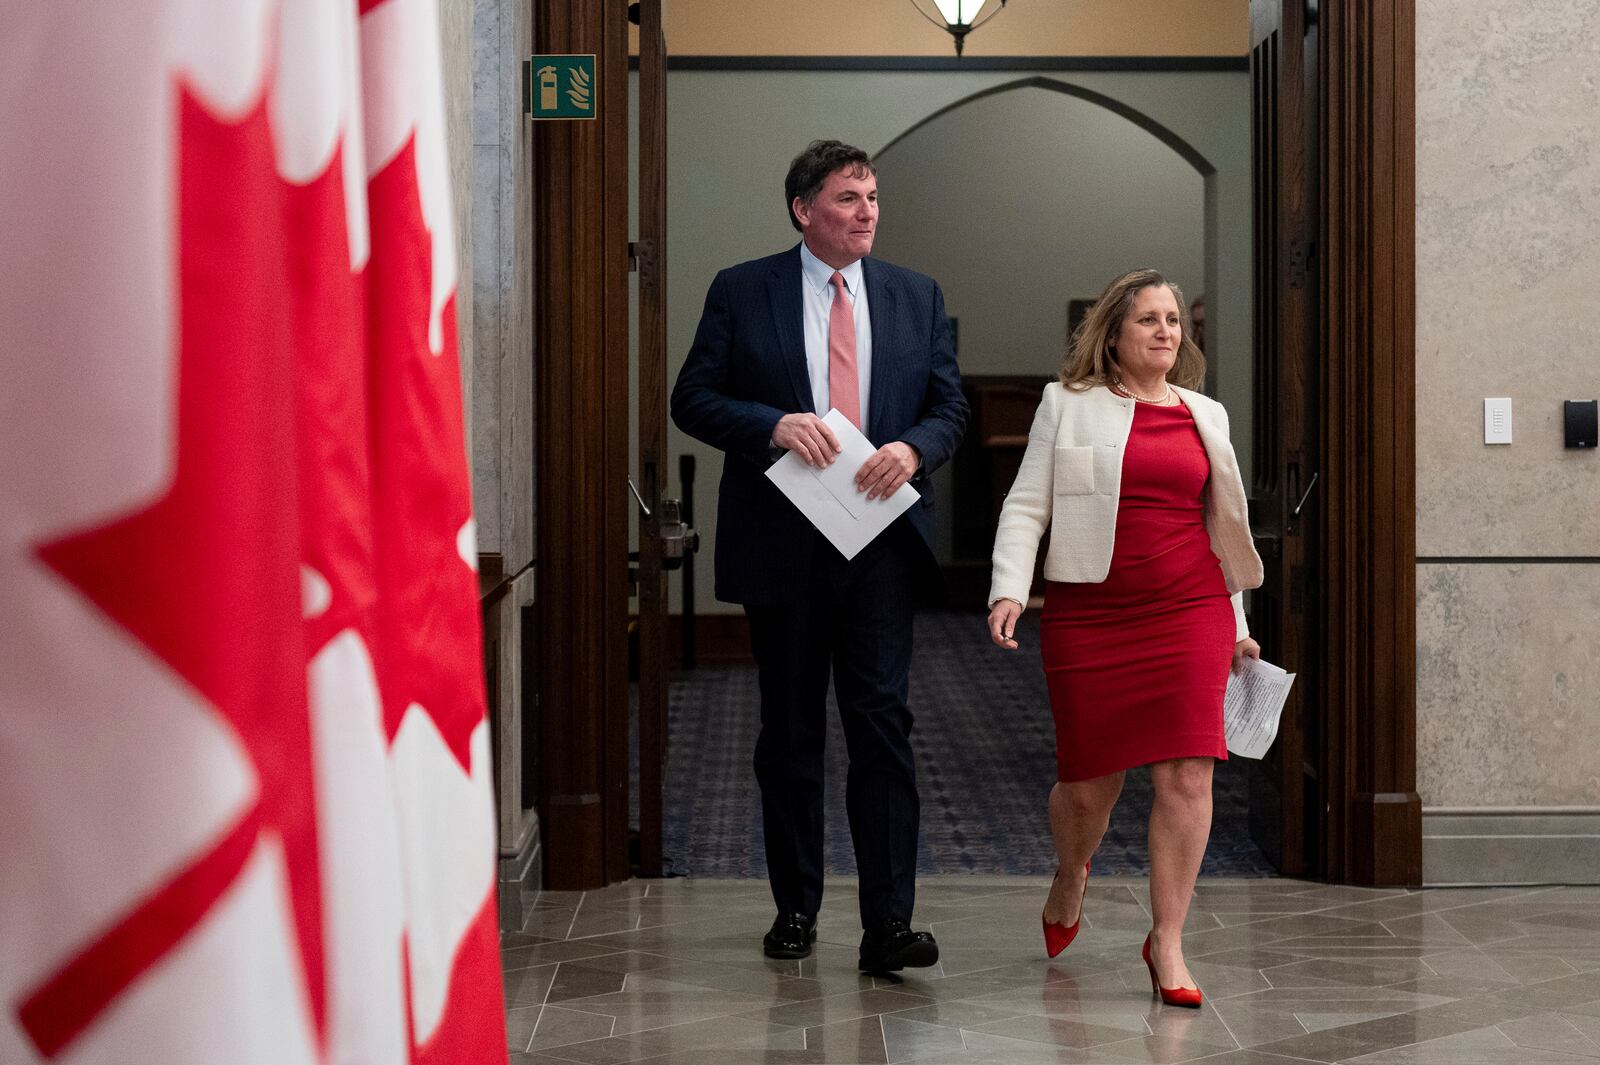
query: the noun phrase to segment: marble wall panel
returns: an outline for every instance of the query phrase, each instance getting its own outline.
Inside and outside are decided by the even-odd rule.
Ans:
[[[500,122],[502,101],[500,82],[501,78],[502,38],[501,0],[472,0],[473,16],[473,43],[472,92],[471,100],[473,139],[475,145],[498,144],[502,139]]]
[[[473,418],[474,494],[480,525],[480,550],[500,552],[505,573],[518,575],[500,603],[499,716],[497,723],[497,804],[501,850],[500,891],[502,927],[516,928],[538,885],[540,858],[537,815],[522,806],[521,754],[523,746],[522,692],[535,680],[523,674],[522,609],[533,601],[534,573],[527,568],[533,556],[533,381],[529,135],[521,111],[520,65],[531,48],[530,12],[523,0],[452,0],[469,6],[472,16],[471,68],[461,102],[470,124],[472,255]]]
[[[1554,811],[1534,806],[1511,811],[1493,810],[1429,810],[1424,812],[1422,847],[1426,886],[1461,884],[1576,884],[1593,882],[1600,873],[1600,808],[1579,811],[1566,808]]]
[[[1600,0],[1558,0],[1533,6],[1518,0],[1417,0],[1417,551],[1422,556],[1600,556],[1600,453],[1564,451],[1560,433],[1561,400],[1600,396],[1600,359],[1593,347],[1600,328],[1600,241],[1594,239],[1600,204]],[[1482,435],[1482,399],[1502,395],[1514,400],[1514,443],[1487,447]]]
[[[534,552],[535,480],[534,437],[534,402],[535,380],[533,342],[531,172],[529,147],[525,136],[500,148],[502,203],[506,205],[501,218],[503,328],[501,336],[501,385],[503,425],[500,462],[505,473],[501,483],[503,536],[508,564],[519,568],[532,562]]]
[[[456,306],[468,459],[472,462],[472,396],[474,377],[472,262],[472,154],[471,99],[473,36],[473,0],[439,0],[446,153],[450,184],[458,268]]]
[[[529,205],[529,137],[521,111],[520,68],[529,48],[529,20],[525,5],[511,0],[473,0],[473,67],[471,73],[473,268],[473,333],[475,352],[473,411],[474,490],[480,525],[480,548],[501,553],[508,572],[516,572],[532,561],[533,531],[531,234]]]
[[[501,283],[500,166],[502,153],[498,145],[472,145],[473,162],[472,235],[473,272],[473,317],[471,323],[475,353],[471,399],[474,506],[479,528],[479,551],[499,553],[504,547],[502,502],[501,435],[501,341],[503,309],[499,289]]]
[[[1418,571],[1418,790],[1426,806],[1600,806],[1600,625],[1600,564],[1483,564],[1423,564]]]
[[[502,328],[500,345],[502,410],[501,465],[506,472],[501,483],[504,547],[508,568],[519,569],[532,562],[534,552],[535,468],[534,455],[533,248],[531,140],[529,124],[522,115],[521,66],[532,47],[531,9],[525,0],[498,0],[500,13],[498,130],[501,157],[499,175]]]

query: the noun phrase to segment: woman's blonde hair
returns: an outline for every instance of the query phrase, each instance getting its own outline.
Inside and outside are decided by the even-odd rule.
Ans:
[[[1116,359],[1112,346],[1138,293],[1153,286],[1164,285],[1172,291],[1179,308],[1183,327],[1176,359],[1166,378],[1171,384],[1197,390],[1205,380],[1205,356],[1191,338],[1188,310],[1181,289],[1155,270],[1141,269],[1129,272],[1111,281],[1069,339],[1059,374],[1060,384],[1078,392],[1109,383],[1116,371]]]

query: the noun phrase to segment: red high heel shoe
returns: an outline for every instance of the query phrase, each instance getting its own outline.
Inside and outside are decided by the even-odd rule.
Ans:
[[[1081,924],[1083,903],[1087,890],[1087,879],[1091,866],[1092,859],[1084,865],[1086,877],[1083,895],[1080,899],[1080,916],[1070,927],[1058,922],[1054,922],[1042,918],[1043,933],[1048,957],[1053,959],[1066,949],[1078,934]],[[1059,870],[1055,876],[1059,877]]]
[[[1160,986],[1151,954],[1151,937],[1148,933],[1142,949],[1143,959],[1148,967],[1153,990],[1159,993],[1163,1004],[1198,1009],[1202,1003],[1202,994],[1198,988],[1168,988]]]

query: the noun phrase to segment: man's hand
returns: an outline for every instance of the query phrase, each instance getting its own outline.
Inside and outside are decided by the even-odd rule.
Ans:
[[[869,500],[890,495],[909,479],[916,471],[920,462],[920,455],[912,446],[902,441],[893,441],[878,449],[863,465],[856,475],[855,481],[858,490],[866,492]]]
[[[831,464],[842,448],[833,432],[821,418],[811,413],[794,413],[783,416],[778,422],[772,434],[772,443],[774,447],[797,452],[810,467],[823,468]]]

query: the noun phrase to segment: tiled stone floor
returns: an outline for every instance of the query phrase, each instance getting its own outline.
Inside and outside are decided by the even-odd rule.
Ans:
[[[1116,1063],[1204,1061],[1212,1065],[1289,1065],[1301,1061],[1369,1065],[1509,1065],[1600,1060],[1600,888],[1372,890],[1279,879],[1201,879],[1185,939],[1188,963],[1208,998],[1199,1012],[1161,1006],[1151,994],[1138,950],[1149,923],[1147,881],[1130,877],[1093,877],[1081,937],[1053,963],[1043,957],[1037,921],[1047,883],[1043,878],[950,876],[920,880],[915,926],[933,929],[943,952],[940,966],[894,978],[861,976],[855,968],[859,931],[852,880],[829,881],[814,958],[796,962],[766,961],[758,945],[773,912],[765,882],[729,880],[634,881],[597,892],[543,894],[522,933],[503,937],[503,964],[513,1065],[648,1062],[660,1065],[842,1065],[846,1063]]]

